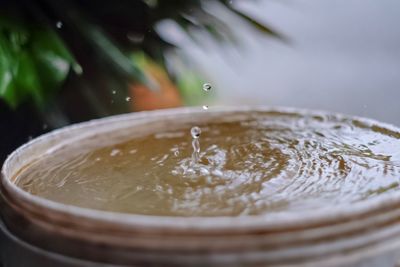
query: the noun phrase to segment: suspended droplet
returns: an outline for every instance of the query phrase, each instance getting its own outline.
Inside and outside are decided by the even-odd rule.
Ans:
[[[195,127],[192,127],[190,133],[191,131],[191,134],[194,139],[198,139],[200,137],[201,133],[201,128],[197,126],[193,126]]]
[[[209,106],[208,108],[208,105],[203,105],[203,108],[204,110],[208,110]]]
[[[128,103],[131,99],[131,97],[126,97],[125,99]]]
[[[59,29],[61,29],[63,25],[64,24],[60,21],[57,21],[56,23],[56,27]]]
[[[211,84],[207,83],[204,83],[203,86],[203,90],[206,91],[210,91],[212,87]]]
[[[116,94],[116,90],[113,90],[112,93],[114,96]]]

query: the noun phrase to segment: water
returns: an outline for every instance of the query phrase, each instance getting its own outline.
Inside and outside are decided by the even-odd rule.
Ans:
[[[30,193],[58,202],[95,209],[138,214],[176,216],[237,216],[324,209],[357,202],[399,190],[400,166],[400,133],[375,126],[370,127],[358,121],[322,115],[310,116],[272,112],[268,113],[258,112],[239,117],[238,121],[224,121],[216,123],[199,123],[198,128],[184,124],[171,130],[138,137],[125,141],[115,141],[113,145],[98,144],[98,148],[85,151],[85,143],[80,144],[81,151],[60,151],[48,156],[24,171],[16,180],[17,185]],[[192,147],[192,142],[201,139],[201,147]],[[198,160],[193,164],[193,150],[198,152]]]
[[[60,29],[63,27],[63,23],[61,21],[57,21],[59,22],[56,22],[56,26],[59,30]]]
[[[190,131],[192,138],[197,139],[200,137],[201,133],[201,128],[197,126],[193,126],[195,127],[192,127]]]
[[[199,140],[201,133],[201,128],[197,126],[195,126],[191,128],[190,133],[191,131],[192,141],[192,146],[193,150],[192,157],[192,161],[191,165],[193,166],[198,163],[198,162],[200,158],[200,144]],[[191,172],[193,172],[193,169],[190,169]]]
[[[126,97],[125,99],[128,103],[131,99],[131,97]]]
[[[203,90],[206,91],[210,91],[212,88],[211,84],[207,83],[204,83],[203,86]]]

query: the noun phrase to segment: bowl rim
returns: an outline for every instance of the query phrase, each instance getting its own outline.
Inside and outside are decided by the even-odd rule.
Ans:
[[[352,218],[358,218],[370,213],[381,211],[388,207],[400,206],[400,190],[348,205],[342,204],[333,207],[321,208],[316,210],[275,212],[270,214],[230,217],[226,216],[216,217],[200,217],[166,216],[131,214],[97,210],[60,203],[33,195],[16,186],[10,179],[21,167],[13,173],[11,165],[26,149],[44,142],[48,142],[59,135],[82,130],[92,127],[104,126],[108,124],[116,124],[126,121],[132,121],[151,118],[161,120],[161,118],[204,113],[211,114],[243,112],[268,112],[295,113],[306,116],[333,116],[339,119],[345,119],[356,120],[371,126],[376,125],[383,128],[400,133],[400,129],[390,124],[366,118],[333,112],[296,108],[261,106],[219,106],[205,111],[200,107],[187,107],[150,111],[145,111],[112,116],[71,125],[58,129],[35,138],[18,148],[8,156],[1,169],[1,186],[4,191],[21,201],[57,214],[67,214],[69,218],[87,219],[120,225],[127,227],[155,229],[155,228],[198,231],[211,230],[270,229],[282,229],[307,225],[342,221]]]

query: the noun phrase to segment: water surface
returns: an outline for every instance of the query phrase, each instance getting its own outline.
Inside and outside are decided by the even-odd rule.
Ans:
[[[400,133],[374,125],[368,125],[359,121],[320,114],[316,116],[291,113],[259,112],[245,115],[241,120],[196,125],[201,127],[202,133],[199,139],[201,148],[199,163],[192,165],[192,138],[189,126],[185,124],[173,130],[136,137],[122,142],[115,140],[114,144],[105,146],[99,143],[98,148],[87,151],[82,141],[81,150],[55,152],[29,168],[17,178],[17,185],[35,195],[62,203],[101,210],[150,215],[183,216],[231,216],[264,214],[274,212],[311,210],[332,207],[341,204],[346,205],[398,190],[400,174]]]

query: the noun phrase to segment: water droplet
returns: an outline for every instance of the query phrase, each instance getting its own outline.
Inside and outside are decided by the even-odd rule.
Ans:
[[[56,27],[59,29],[61,29],[63,25],[64,24],[60,21],[57,21],[56,23]]]
[[[204,83],[203,86],[203,90],[206,91],[210,91],[212,87],[211,84],[207,83]]]
[[[193,126],[195,127],[192,127],[190,131],[192,136],[194,139],[198,139],[200,137],[201,133],[201,128],[197,126]]]
[[[131,97],[126,97],[125,99],[128,103],[131,99]]]
[[[118,92],[115,90],[113,90],[112,93],[114,95]]]
[[[174,153],[175,156],[179,156],[179,151],[177,149]]]
[[[113,156],[111,157],[118,155],[121,151],[118,149],[113,149],[110,154],[110,156]]]
[[[48,126],[47,124],[43,124],[42,129],[45,130],[49,127]]]
[[[208,110],[209,106],[208,108],[208,105],[203,105],[203,108],[204,110]]]

